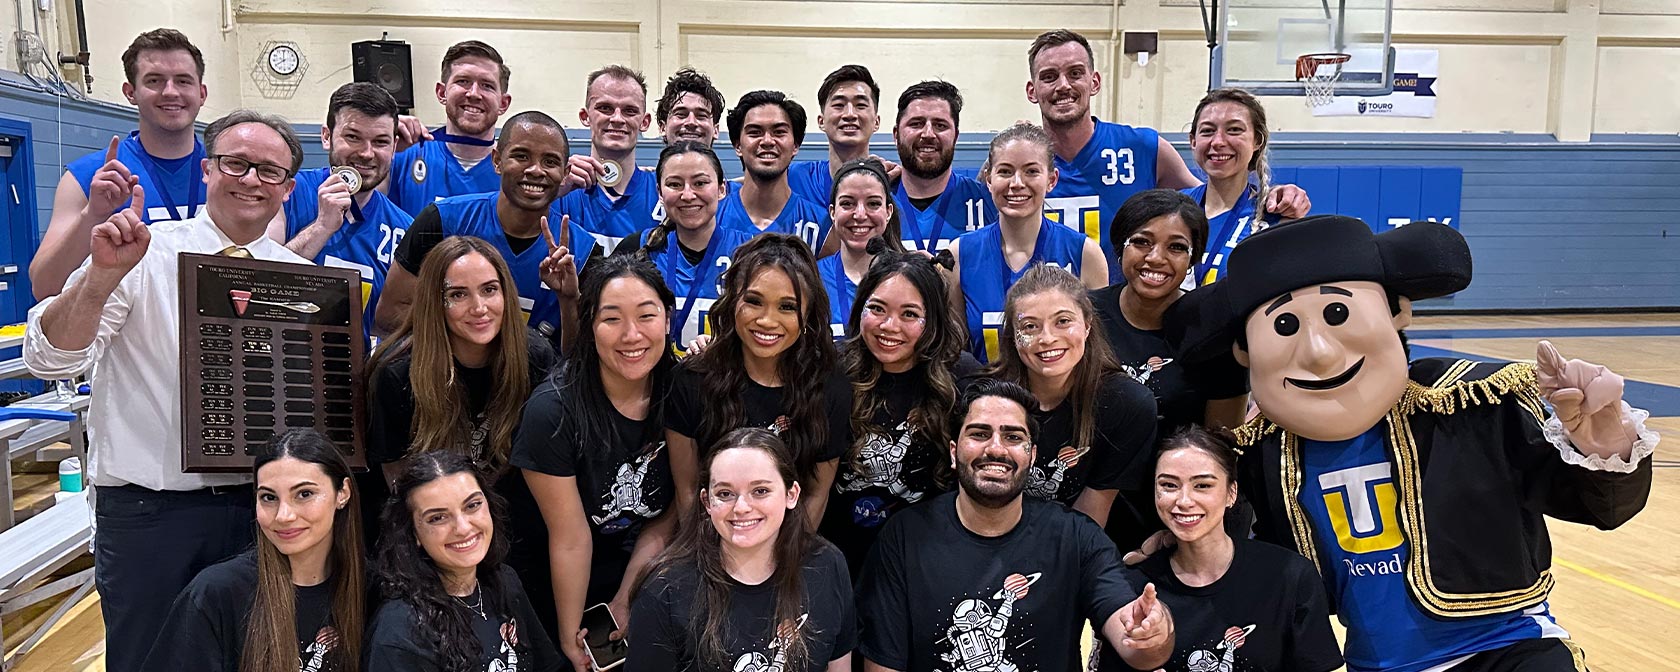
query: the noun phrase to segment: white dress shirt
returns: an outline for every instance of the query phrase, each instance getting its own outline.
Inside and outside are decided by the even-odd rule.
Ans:
[[[132,484],[155,490],[188,490],[249,482],[249,474],[185,474],[182,469],[179,253],[215,254],[234,244],[210,219],[206,210],[191,219],[156,223],[150,227],[151,240],[145,255],[105,301],[95,340],[84,350],[63,350],[50,343],[40,327],[41,315],[59,296],[45,299],[29,311],[23,357],[30,372],[42,379],[72,378],[92,370],[88,431],[88,474],[96,487]],[[311,263],[264,235],[243,247],[258,259],[304,264]],[[88,270],[86,262],[68,278],[67,287],[77,284]]]

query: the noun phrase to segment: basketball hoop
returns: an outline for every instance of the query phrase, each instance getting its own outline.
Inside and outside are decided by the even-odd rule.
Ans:
[[[1350,60],[1351,55],[1346,53],[1316,53],[1301,56],[1296,59],[1296,78],[1304,86],[1306,103],[1310,107],[1319,107],[1333,102],[1335,85],[1341,75],[1343,64]]]

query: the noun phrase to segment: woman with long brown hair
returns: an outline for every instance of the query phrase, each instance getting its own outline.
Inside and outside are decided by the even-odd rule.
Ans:
[[[349,468],[335,444],[315,430],[297,429],[275,438],[254,460],[257,536],[253,549],[201,571],[177,599],[143,669],[149,672],[352,672],[360,666],[365,617],[364,558],[356,493]]]
[[[800,511],[804,503],[792,456],[780,439],[765,429],[743,428],[726,434],[699,464],[698,511],[689,511],[670,547],[651,569],[633,597],[626,672],[727,672],[739,670],[784,670],[788,672],[849,672],[857,635],[852,588],[845,562],[838,550],[809,530]]]
[[[1030,269],[1009,291],[1005,299],[999,358],[982,374],[1023,386],[1033,394],[1037,404],[1029,410],[1042,429],[1034,438],[1038,449],[1026,486],[1027,494],[1068,504],[1104,525],[1119,490],[1139,491],[1147,487],[1147,466],[1155,436],[1156,404],[1148,390],[1121,372],[1097,324],[1097,314],[1080,280],[1061,268],[1047,265]]]
[[[980,367],[965,351],[962,326],[951,312],[940,263],[949,268],[950,256],[942,251],[932,259],[920,251],[902,251],[877,239],[871,244],[874,260],[856,288],[857,300],[846,316],[848,337],[842,345],[841,364],[852,384],[852,445],[840,465],[820,531],[843,551],[855,577],[887,518],[909,506],[954,487],[949,461],[949,419],[957,400],[957,379]]]
[[[725,273],[723,291],[710,316],[716,339],[704,350],[678,363],[664,411],[667,443],[679,512],[693,509],[699,466],[706,456],[701,448],[713,446],[725,433],[740,427],[761,427],[777,432],[792,453],[800,483],[805,490],[813,529],[820,520],[839,460],[850,443],[850,388],[844,373],[838,370],[829,324],[829,304],[809,248],[798,236],[762,233],[736,250],[734,265]]]

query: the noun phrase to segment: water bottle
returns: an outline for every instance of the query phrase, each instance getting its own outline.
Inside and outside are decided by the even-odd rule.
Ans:
[[[61,461],[58,468],[60,488],[62,492],[79,492],[83,490],[83,473],[80,459],[76,457],[69,457]]]

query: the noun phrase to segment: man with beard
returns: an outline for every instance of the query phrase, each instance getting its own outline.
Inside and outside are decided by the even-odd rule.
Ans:
[[[132,187],[141,186],[148,196],[148,208],[139,214],[143,223],[189,220],[201,212],[206,201],[200,166],[207,155],[195,135],[195,119],[208,93],[202,81],[205,66],[201,51],[178,31],[166,28],[149,31],[137,36],[121,57],[127,82],[121,87],[125,97],[137,108],[139,129],[124,138],[113,137],[108,148],[85,155],[68,164],[55,192],[51,219],[28,271],[36,300],[60,293],[68,276],[88,258],[92,227],[127,207]]]
[[[656,107],[656,115],[666,144],[682,141],[694,141],[709,145],[714,142],[718,133],[717,123],[725,108],[724,97],[708,76],[688,67],[680,69],[667,80],[662,96]]]
[[[371,336],[375,333],[374,311],[397,247],[413,219],[375,188],[389,173],[395,145],[399,109],[395,100],[383,87],[366,82],[342,85],[330,98],[327,121],[321,132],[321,143],[328,152],[330,167],[299,172],[291,196],[269,226],[269,235],[295,253],[320,265],[357,269],[363,280],[364,334]],[[346,182],[345,167],[353,171],[352,183]]]
[[[567,187],[569,145],[558,121],[540,111],[527,111],[510,118],[490,160],[501,181],[498,192],[451,197],[428,206],[417,216],[399,246],[375,315],[379,325],[391,331],[404,320],[413,303],[417,276],[426,254],[449,236],[475,236],[492,244],[508,263],[528,324],[544,336],[559,340],[563,331],[575,330],[575,301],[578,291],[577,274],[570,246],[576,244],[585,260],[602,252],[588,232],[566,218],[555,221],[548,217],[551,205]],[[540,244],[548,235],[558,240],[558,244]]]
[[[1037,403],[1028,391],[1012,383],[982,378],[966,391],[953,419],[951,457],[960,488],[889,518],[860,578],[858,607],[864,630],[859,649],[870,671],[930,672],[935,669],[1081,671],[1079,648],[1084,621],[1100,625],[1098,631],[1136,669],[1155,669],[1167,661],[1174,644],[1172,619],[1150,584],[1138,597],[1127,583],[1115,548],[1094,521],[1061,505],[1022,495],[1035,450],[1031,437],[1036,427],[1027,410]]]
[[[747,173],[741,185],[731,190],[718,206],[717,221],[719,226],[755,235],[765,231],[796,235],[815,251],[820,250],[832,222],[823,203],[813,202],[794,193],[789,185],[788,168],[803,141],[806,116],[803,107],[780,92],[759,89],[744,95],[727,116],[730,139]]]
[[[986,186],[969,177],[952,174],[952,164],[963,100],[957,88],[948,82],[933,80],[913,84],[899,96],[897,119],[893,132],[902,168],[902,178],[894,195],[899,215],[902,241],[906,248],[933,252],[947,248],[956,237],[997,220],[998,213]]]
[[[497,51],[481,41],[468,40],[451,46],[443,56],[441,79],[434,88],[438,102],[444,106],[447,121],[444,128],[426,135],[430,140],[404,149],[395,156],[386,193],[404,212],[416,215],[429,204],[447,197],[496,191],[499,181],[494,168],[483,161],[492,153],[497,120],[511,105],[511,95],[507,93],[510,71]]]
[[[869,144],[880,123],[878,107],[880,89],[869,70],[863,65],[847,64],[829,73],[819,87],[818,100],[820,107],[817,122],[828,139],[828,157],[824,159],[798,162],[788,169],[789,183],[794,193],[811,202],[828,205],[833,190],[834,172],[846,162],[870,156]],[[898,170],[896,165],[882,159],[890,177],[896,179]]]
[[[1189,170],[1180,154],[1154,129],[1098,121],[1090,112],[1092,97],[1101,91],[1102,76],[1094,67],[1094,56],[1087,38],[1075,32],[1059,28],[1039,35],[1028,49],[1030,78],[1025,86],[1028,100],[1040,106],[1042,126],[1052,139],[1059,180],[1046,198],[1046,216],[1098,240],[1106,259],[1116,258],[1112,241],[1107,240],[1108,226],[1123,203],[1135,193],[1155,188],[1185,189],[1202,183]],[[1304,191],[1294,185],[1280,185],[1269,193],[1266,210],[1290,219],[1307,216],[1312,206]],[[1118,263],[1110,267],[1110,283],[1121,281]]]
[[[663,220],[663,208],[659,196],[658,180],[652,171],[637,169],[635,151],[641,133],[649,127],[652,117],[647,108],[647,86],[642,73],[621,65],[610,65],[590,73],[587,80],[585,106],[579,110],[579,120],[590,132],[591,154],[572,156],[571,182],[579,186],[553,204],[551,216],[557,220],[563,215],[593,234],[600,245],[609,250],[622,238],[634,236]]]

